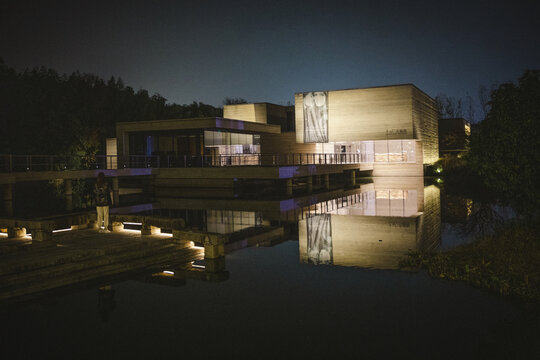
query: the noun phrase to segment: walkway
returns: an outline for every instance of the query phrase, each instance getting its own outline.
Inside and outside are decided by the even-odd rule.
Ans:
[[[192,262],[204,258],[204,248],[194,247],[191,242],[178,241],[165,234],[140,236],[140,232],[127,230],[111,233],[102,233],[88,229],[55,233],[51,241],[43,242],[33,242],[27,238],[17,239],[7,239],[3,235],[0,239],[0,300],[26,295],[104,277],[116,276],[123,273],[146,270],[151,268],[158,273],[164,270],[169,270],[164,275],[174,276],[171,266],[188,272],[192,267]],[[21,245],[25,251],[21,251]]]

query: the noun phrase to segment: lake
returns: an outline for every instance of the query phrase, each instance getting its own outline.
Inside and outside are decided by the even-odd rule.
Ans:
[[[225,268],[227,276],[218,278],[166,277],[176,269],[171,261],[136,271],[131,271],[0,303],[1,341],[4,358],[62,358],[85,359],[198,357],[303,358],[355,357],[360,358],[523,358],[540,354],[537,340],[540,333],[537,308],[459,283],[431,278],[423,272],[398,271],[399,260],[410,250],[437,250],[451,247],[468,240],[459,230],[471,211],[471,200],[442,195],[438,187],[417,178],[372,180],[355,188],[286,199],[197,197],[172,197],[161,191],[155,204],[144,210],[150,214],[185,219],[187,227],[196,231],[234,235],[226,246]],[[285,236],[278,238],[257,237],[266,231],[284,228]],[[205,267],[205,261],[196,261],[194,266]]]

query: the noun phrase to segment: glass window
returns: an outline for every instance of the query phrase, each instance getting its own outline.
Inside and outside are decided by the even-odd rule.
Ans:
[[[204,134],[204,140],[205,146],[210,146],[214,145],[213,132],[211,131],[206,131],[205,129]]]
[[[379,141],[374,141],[374,153],[375,157],[374,161],[377,162],[388,162],[388,145],[387,141],[383,140]]]
[[[416,161],[415,147],[416,141],[414,140],[402,140],[403,152],[403,161],[406,162],[411,163],[415,163]]]
[[[391,162],[401,162],[403,161],[402,150],[402,141],[400,140],[388,140],[388,161]]]

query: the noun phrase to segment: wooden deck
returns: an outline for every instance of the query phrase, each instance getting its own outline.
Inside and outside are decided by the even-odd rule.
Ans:
[[[179,241],[163,234],[141,236],[139,232],[129,230],[112,233],[101,233],[92,229],[54,233],[52,241],[32,243],[28,238],[16,239],[8,239],[2,236],[0,242],[0,301],[88,281],[135,271],[141,271],[149,268],[162,269],[173,265],[186,264],[185,270],[189,268],[192,261],[204,259],[204,249],[193,246],[191,242]]]

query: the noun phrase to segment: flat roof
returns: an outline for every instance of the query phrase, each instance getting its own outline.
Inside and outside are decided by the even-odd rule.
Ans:
[[[116,124],[116,130],[117,134],[125,132],[161,131],[187,130],[192,129],[215,130],[227,130],[235,132],[255,134],[265,133],[266,134],[281,134],[281,129],[279,125],[266,124],[239,120],[216,117],[207,117],[205,118],[171,119],[165,120],[138,121],[134,122],[120,122]]]
[[[416,89],[425,95],[431,98],[431,96],[426,93],[415,85],[411,83],[403,83],[405,84],[384,85],[367,87],[353,88],[342,89],[338,89],[330,90],[332,89],[322,90],[316,90],[300,92],[296,92],[294,93],[295,95],[300,94],[304,94],[310,92],[320,92],[324,91],[333,92],[341,91],[360,90],[364,90],[381,88],[396,87],[412,87]]]

